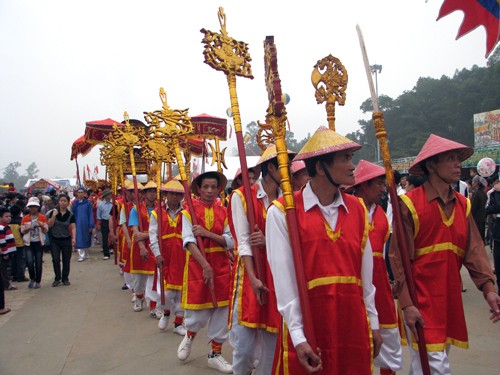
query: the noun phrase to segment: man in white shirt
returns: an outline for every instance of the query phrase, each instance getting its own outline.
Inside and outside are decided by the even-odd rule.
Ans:
[[[277,308],[273,280],[266,257],[266,247],[265,226],[267,209],[272,202],[282,195],[280,188],[281,175],[278,167],[276,146],[272,143],[265,151],[259,160],[255,169],[259,168],[262,172],[262,179],[250,187],[250,196],[252,201],[256,227],[251,230],[247,216],[248,205],[244,188],[236,189],[231,196],[229,213],[230,223],[237,244],[238,254],[236,270],[234,277],[234,290],[231,299],[229,340],[233,348],[233,373],[237,375],[246,375],[252,373],[255,360],[259,359],[253,374],[258,375],[264,375],[271,374],[276,344],[278,330],[281,324],[281,318]],[[253,268],[258,262],[262,276]],[[259,252],[260,256],[256,256],[255,252]]]
[[[283,201],[277,200],[268,210],[266,224],[266,242],[268,259],[273,275],[278,307],[286,324],[281,333],[279,359],[275,360],[275,373],[302,374],[322,371],[330,375],[351,373],[371,375],[372,356],[377,356],[382,342],[374,300],[375,289],[372,283],[373,261],[372,249],[368,237],[368,220],[366,208],[357,198],[343,193],[339,186],[354,184],[352,154],[362,147],[326,127],[320,127],[294,159],[304,160],[311,179],[303,189],[295,194],[296,212],[302,256],[302,264],[294,265]],[[312,312],[311,320],[319,348],[311,348],[305,336],[295,271],[295,266],[303,268],[307,285],[307,293]]]

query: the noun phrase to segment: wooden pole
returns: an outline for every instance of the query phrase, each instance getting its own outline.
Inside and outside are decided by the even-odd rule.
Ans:
[[[266,86],[270,103],[268,113],[266,119],[271,127],[273,135],[276,141],[276,146],[278,163],[281,176],[281,188],[283,192],[285,211],[290,244],[291,245],[302,317],[304,333],[309,344],[314,352],[318,349],[307,288],[307,282],[304,271],[298,226],[296,214],[294,194],[290,180],[288,151],[285,139],[287,114],[282,99],[281,82],[279,77],[277,65],[277,53],[274,41],[274,37],[268,35],[264,43],[265,55],[264,59],[266,75]]]
[[[410,296],[415,307],[418,309],[419,305],[416,293],[415,284],[412,272],[411,262],[409,258],[408,241],[402,220],[401,210],[399,205],[400,201],[396,188],[389,149],[387,141],[387,134],[383,117],[383,113],[379,111],[378,100],[373,83],[368,57],[364,40],[360,27],[356,26],[369,86],[373,104],[374,111],[372,116],[374,124],[377,139],[378,139],[386,173],[386,178],[393,211],[393,223],[398,245],[397,250],[401,259]],[[417,322],[416,327],[419,338],[418,341],[419,354],[424,375],[431,375],[428,358],[424,330],[422,325]],[[408,343],[411,346],[411,337]]]
[[[157,188],[158,216],[157,214],[158,222],[157,231],[159,250],[160,248],[160,253],[163,257],[162,232],[162,221],[163,211],[161,199],[161,168],[162,164],[161,160],[157,160]],[[159,277],[161,298],[161,304],[165,306],[165,293],[164,278],[162,266],[158,266],[159,271],[158,273]]]

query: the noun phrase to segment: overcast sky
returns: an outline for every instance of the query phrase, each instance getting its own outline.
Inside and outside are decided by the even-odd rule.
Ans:
[[[219,4],[225,8],[229,36],[249,44],[254,80],[238,78],[237,85],[243,125],[255,120],[263,120],[267,104],[263,69],[263,41],[267,35],[274,35],[283,90],[292,97],[287,109],[292,131],[299,140],[326,123],[325,107],[316,104],[310,78],[313,67],[318,60],[330,54],[339,58],[347,69],[349,77],[346,106],[337,108],[337,130],[342,134],[357,130],[357,119],[370,117],[361,113],[359,106],[369,96],[369,92],[355,27],[358,23],[363,31],[371,64],[380,64],[384,67],[379,77],[379,93],[395,98],[414,87],[419,77],[452,76],[457,69],[485,66],[486,35],[482,27],[455,41],[464,14],[458,11],[436,22],[442,0],[415,0],[301,1],[138,0],[0,0],[0,104],[1,120],[0,177],[10,161],[22,162],[21,173],[34,160],[40,170],[39,177],[74,177],[76,164],[70,161],[71,144],[84,133],[85,122],[111,118],[122,122],[124,110],[133,118],[143,119],[142,112],[160,109],[159,88],[165,87],[172,108],[189,108],[192,117],[204,112],[224,118],[230,105],[226,77],[203,63],[202,27],[217,32],[220,28],[217,14]],[[90,164],[91,170],[100,160],[97,146],[87,157],[78,158],[80,165]],[[231,150],[235,145],[234,134],[227,147]]]

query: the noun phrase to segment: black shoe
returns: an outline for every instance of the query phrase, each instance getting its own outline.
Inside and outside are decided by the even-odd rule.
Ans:
[[[52,283],[52,287],[56,287],[61,284],[61,281],[60,280],[56,280]]]
[[[120,289],[124,290],[128,290],[129,289],[126,283],[122,286],[122,288]]]
[[[65,284],[66,286],[71,284],[69,280],[64,281],[62,282],[64,286]]]

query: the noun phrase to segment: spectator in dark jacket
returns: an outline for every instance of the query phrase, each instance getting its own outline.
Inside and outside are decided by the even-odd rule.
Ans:
[[[482,239],[485,243],[485,233],[486,215],[486,211],[487,195],[485,191],[485,187],[487,186],[487,181],[482,177],[477,175],[472,178],[472,192],[473,190],[471,201],[471,212]]]
[[[497,182],[494,186],[490,195],[490,199],[487,207],[486,212],[488,215],[493,214],[494,218],[492,230],[493,242],[493,258],[498,290],[500,290],[500,182]]]

